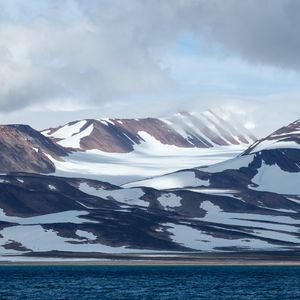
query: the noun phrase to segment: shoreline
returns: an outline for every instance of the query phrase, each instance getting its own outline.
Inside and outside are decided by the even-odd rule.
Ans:
[[[155,254],[149,253],[141,255],[136,253],[128,254],[83,253],[65,252],[52,251],[50,252],[29,253],[20,256],[8,255],[0,257],[0,266],[300,266],[300,251],[264,252],[221,252],[215,253],[207,252],[197,253],[193,252],[187,253],[173,253]]]
[[[55,261],[33,261],[0,261],[0,267],[3,266],[175,266],[173,267],[180,266],[300,266],[300,261],[284,261],[264,260],[266,261],[258,260],[249,261],[245,260],[233,260],[225,261],[203,260],[199,261],[191,260],[130,260],[126,261],[112,260],[91,260],[73,261],[67,260]]]

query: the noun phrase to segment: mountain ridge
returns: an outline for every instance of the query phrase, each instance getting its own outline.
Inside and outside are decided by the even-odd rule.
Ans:
[[[145,132],[160,142],[164,145],[172,145],[185,148],[211,148],[215,146],[247,145],[257,140],[252,134],[241,125],[239,125],[240,129],[230,124],[230,123],[213,112],[208,111],[201,113],[178,113],[169,118],[150,118],[128,119],[89,119],[74,121],[56,128],[45,129],[40,131],[46,136],[51,138],[59,144],[63,146],[85,150],[91,150],[95,149],[107,152],[112,152],[125,153],[133,151],[135,145],[139,145],[144,141],[143,137],[140,133]]]
[[[184,253],[199,252],[238,252],[242,253],[260,251],[264,252],[299,251],[300,243],[300,191],[299,187],[300,163],[300,146],[297,142],[300,134],[297,123],[293,122],[285,130],[281,129],[270,135],[276,146],[262,148],[258,151],[244,151],[237,156],[219,163],[206,166],[187,168],[171,173],[121,185],[79,176],[73,177],[23,173],[0,174],[0,259],[20,259],[24,256],[37,257],[80,257],[130,254],[136,258],[169,255],[180,258]],[[62,148],[68,156],[62,158],[61,164],[80,164],[82,157],[94,167],[102,152],[98,150],[65,149],[35,131],[31,132],[30,127],[4,127],[17,134],[34,153],[39,153],[39,149],[50,153],[50,145],[57,146],[48,157],[57,155]],[[113,157],[120,159],[131,155],[135,161],[138,156],[132,153],[123,153],[107,154],[106,168],[111,167]],[[146,143],[161,147],[161,143],[148,135],[143,134]],[[167,155],[181,148],[167,146]],[[125,166],[121,164],[115,169],[119,173]],[[196,148],[196,151],[212,151],[213,147],[205,150]],[[159,164],[165,162],[165,157],[160,157]],[[40,146],[37,152],[32,147]],[[220,146],[221,152],[227,146]],[[179,158],[174,156],[175,162]]]
[[[289,148],[293,147],[298,148],[300,147],[300,119],[299,119],[287,125],[282,127],[275,131],[271,134],[264,138],[257,141],[246,150],[244,154],[254,153],[265,149],[280,148],[285,148],[285,147]]]

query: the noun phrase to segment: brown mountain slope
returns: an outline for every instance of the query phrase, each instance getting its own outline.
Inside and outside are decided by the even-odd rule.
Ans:
[[[0,171],[1,173],[21,171],[30,172],[49,173],[55,170],[54,166],[47,156],[50,155],[58,159],[59,157],[67,155],[67,152],[61,147],[29,126],[25,125],[0,125]]]

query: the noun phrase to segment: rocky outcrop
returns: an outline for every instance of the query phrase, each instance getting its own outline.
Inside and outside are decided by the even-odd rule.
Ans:
[[[55,167],[47,155],[49,155],[58,159],[63,156],[67,155],[66,150],[51,140],[29,126],[25,125],[0,125],[0,173],[23,171],[28,172],[49,173],[54,171]]]

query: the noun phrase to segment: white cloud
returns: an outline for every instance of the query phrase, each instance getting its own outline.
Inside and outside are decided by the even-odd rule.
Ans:
[[[250,116],[247,125],[261,130],[263,117],[259,113],[266,111],[273,116],[281,109],[280,119],[270,120],[267,125],[270,129],[288,120],[298,117],[299,101],[299,35],[298,1],[288,0],[266,0],[263,8],[259,1],[173,0],[160,1],[150,0],[97,1],[71,0],[62,1],[56,0],[0,0],[0,109],[3,114],[3,120],[11,120],[22,113],[24,122],[35,114],[38,127],[48,126],[53,117],[43,118],[49,111],[61,115],[55,121],[86,117],[102,116],[165,115],[180,110],[200,110],[221,105],[239,107]],[[180,46],[180,38],[185,35],[191,40]],[[40,125],[48,120],[48,124]]]

